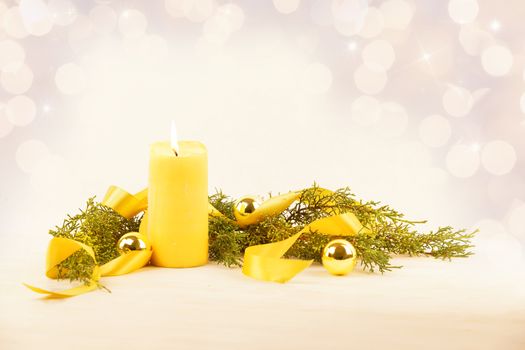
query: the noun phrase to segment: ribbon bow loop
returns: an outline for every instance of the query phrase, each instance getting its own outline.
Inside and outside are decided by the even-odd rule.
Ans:
[[[79,295],[93,290],[98,287],[98,282],[101,276],[115,276],[130,273],[146,265],[149,261],[152,254],[152,250],[131,251],[112,260],[101,266],[97,265],[95,254],[92,248],[76,240],[67,238],[55,237],[49,243],[46,261],[46,275],[50,278],[58,278],[58,265],[70,256],[80,250],[84,250],[94,260],[95,264],[91,278],[85,285],[60,291],[53,291],[37,287],[24,283],[24,285],[35,292],[46,295],[51,298],[64,298]],[[147,208],[147,189],[141,191],[133,195],[120,188],[112,185],[108,190],[102,202],[101,203],[111,208],[128,219],[133,217]],[[145,230],[145,226],[141,225],[141,234]],[[146,222],[146,214],[142,223]]]

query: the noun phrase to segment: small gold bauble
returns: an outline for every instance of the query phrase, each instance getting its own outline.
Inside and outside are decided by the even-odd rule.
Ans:
[[[122,236],[119,240],[117,244],[117,249],[121,255],[132,251],[151,250],[151,245],[148,238],[142,234],[137,232],[131,232]]]
[[[351,272],[356,264],[357,260],[356,261],[357,254],[355,249],[351,243],[343,239],[337,239],[328,243],[323,250],[322,261],[324,267],[333,275],[345,275]]]
[[[256,198],[251,196],[246,196],[241,198],[234,203],[234,212],[235,216],[245,216],[250,214],[254,212],[260,205]]]

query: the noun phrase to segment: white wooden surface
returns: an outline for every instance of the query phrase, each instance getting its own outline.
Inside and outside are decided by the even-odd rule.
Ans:
[[[185,269],[146,268],[129,275],[104,278],[103,282],[112,292],[97,291],[70,299],[46,300],[21,286],[22,281],[48,283],[42,276],[42,256],[1,259],[0,349],[207,349],[508,349],[525,349],[525,292],[524,265],[504,269],[478,257],[447,262],[422,258],[399,258],[394,261],[404,265],[403,269],[382,275],[357,271],[346,277],[329,276],[320,265],[313,266],[286,284],[263,283],[243,276],[239,269],[231,269],[211,264],[201,268]]]

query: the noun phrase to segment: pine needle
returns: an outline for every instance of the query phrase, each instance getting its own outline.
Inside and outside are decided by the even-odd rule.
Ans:
[[[93,248],[95,254],[96,262],[83,250],[80,250],[70,256],[58,265],[58,278],[81,281],[87,283],[90,281],[93,270],[97,263],[101,265],[119,256],[117,249],[117,243],[121,236],[129,232],[138,231],[140,223],[141,217],[137,217],[132,219],[126,219],[110,208],[99,203],[96,203],[94,197],[88,199],[85,210],[80,210],[80,213],[75,215],[68,215],[61,226],[58,226],[53,230],[48,231],[52,236],[73,239],[89,246]]]
[[[340,238],[349,240],[357,250],[361,265],[366,270],[384,272],[400,267],[389,263],[393,255],[430,256],[436,258],[447,259],[471,256],[471,240],[477,231],[468,233],[464,230],[456,230],[451,227],[441,227],[434,231],[426,233],[419,233],[416,227],[426,221],[408,221],[403,214],[379,202],[358,200],[349,188],[342,188],[327,196],[316,184],[310,188],[303,190],[299,200],[278,216],[265,218],[262,222],[241,229],[231,222],[227,225],[218,225],[214,223],[215,219],[210,217],[210,259],[229,266],[237,255],[237,265],[245,249],[251,245],[275,242],[288,238],[313,221],[328,216],[350,212],[354,213],[362,223],[372,234],[360,234],[350,237],[325,236],[322,232],[312,232],[303,234],[284,256],[289,257],[321,261],[321,254],[325,245],[333,239]],[[210,202],[220,211],[225,210],[226,216],[233,218],[232,209],[234,201],[221,192],[210,197]],[[234,237],[235,244],[214,244],[218,236],[224,241],[224,235]]]

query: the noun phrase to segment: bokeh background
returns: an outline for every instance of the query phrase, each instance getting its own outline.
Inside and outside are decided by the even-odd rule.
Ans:
[[[520,0],[493,1],[485,0],[420,1],[412,0],[290,0],[254,1],[187,0],[143,1],[5,0],[0,2],[0,220],[1,255],[43,254],[48,238],[46,229],[60,223],[66,212],[74,212],[92,195],[102,196],[108,185],[115,184],[134,192],[147,185],[149,143],[170,137],[170,120],[176,121],[180,138],[201,140],[209,149],[210,193],[219,188],[232,196],[284,192],[317,183],[328,188],[350,186],[358,196],[388,203],[416,219],[430,219],[427,228],[444,225],[481,229],[478,255],[502,265],[522,261],[525,238],[525,44],[524,3]]]

